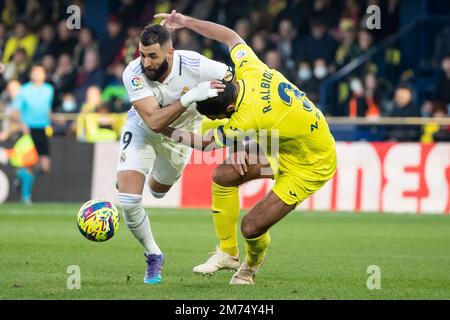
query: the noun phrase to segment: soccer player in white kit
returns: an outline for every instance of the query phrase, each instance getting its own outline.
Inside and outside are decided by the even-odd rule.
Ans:
[[[179,178],[191,155],[192,149],[177,143],[160,133],[167,126],[193,131],[197,129],[202,116],[196,111],[195,102],[214,96],[223,91],[224,85],[216,79],[232,78],[231,68],[224,64],[209,59],[193,51],[174,50],[169,32],[166,28],[160,25],[147,25],[141,33],[139,47],[140,57],[134,60],[128,65],[123,74],[123,82],[128,92],[132,106],[128,113],[127,119],[121,135],[119,158],[117,172],[119,199],[125,222],[132,233],[144,248],[147,265],[144,282],[148,284],[161,283],[161,269],[164,262],[164,256],[154,239],[148,217],[142,205],[142,195],[145,182],[148,181],[149,191],[157,198],[162,198]]]

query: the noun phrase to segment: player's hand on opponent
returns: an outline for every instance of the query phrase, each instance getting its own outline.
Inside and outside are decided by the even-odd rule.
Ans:
[[[230,156],[231,163],[234,169],[240,176],[244,176],[246,172],[247,174],[249,163],[249,159],[248,152],[244,150],[233,152]]]
[[[183,95],[180,99],[181,104],[185,107],[188,108],[192,103],[205,100],[211,98],[216,97],[219,93],[224,91],[225,85],[221,81],[217,80],[212,80],[210,81],[205,81],[200,83],[195,87],[190,90]]]
[[[172,32],[178,29],[184,28],[186,23],[186,16],[180,13],[177,13],[176,10],[172,10],[171,14],[166,13],[162,13],[154,15],[155,18],[163,18],[163,19],[160,24],[166,27],[169,31],[170,32]]]

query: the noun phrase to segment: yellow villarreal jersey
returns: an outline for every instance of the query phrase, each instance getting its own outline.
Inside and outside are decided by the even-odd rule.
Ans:
[[[335,143],[323,114],[296,86],[292,84],[279,72],[269,68],[262,62],[258,58],[250,47],[242,43],[237,45],[232,49],[231,56],[235,66],[235,74],[240,88],[236,103],[235,111],[228,122],[222,128],[216,129],[223,131],[224,136],[228,138],[242,138],[246,136],[251,136],[251,131],[255,132],[259,144],[263,137],[267,144],[270,157],[278,159],[279,172],[285,172],[305,178],[314,180],[329,179],[334,173],[336,165]],[[278,149],[277,155],[272,154]],[[219,145],[224,143],[218,140]],[[273,146],[278,143],[278,148]]]

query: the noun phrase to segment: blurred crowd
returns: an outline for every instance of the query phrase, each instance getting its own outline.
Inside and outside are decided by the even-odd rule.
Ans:
[[[52,125],[54,135],[76,135],[81,141],[117,139],[124,114],[130,106],[126,90],[122,84],[122,74],[127,64],[137,57],[140,31],[148,22],[159,23],[152,16],[159,12],[168,12],[173,8],[180,12],[199,18],[217,22],[233,28],[269,67],[277,69],[309,96],[320,107],[319,95],[321,83],[352,61],[376,48],[378,44],[399,30],[400,8],[399,0],[227,0],[196,0],[162,1],[109,0],[109,15],[103,36],[87,27],[84,1],[28,0],[24,1],[4,0],[0,2],[0,55],[4,68],[0,83],[0,113],[8,113],[22,85],[29,80],[31,66],[36,63],[42,64],[46,73],[46,80],[54,89],[52,112],[74,115],[72,120],[54,119]],[[386,80],[377,68],[377,61],[368,61],[361,70],[347,78],[345,85],[336,93],[343,107],[341,111],[323,109],[327,114],[354,117],[377,117],[382,116],[405,117],[449,117],[450,93],[450,52],[444,52],[439,55],[440,75],[434,93],[419,105],[415,100],[415,93],[405,74],[396,83]],[[231,64],[226,47],[184,29],[173,34],[175,49],[194,50],[210,58]],[[383,25],[380,30],[366,30],[366,7],[373,4],[381,7]],[[82,29],[68,30],[66,7],[73,4],[78,5],[82,13]],[[392,126],[389,138],[400,140],[417,140],[424,136],[421,128],[410,127],[412,132],[405,135],[404,130]],[[428,128],[428,141],[450,139],[450,127]],[[394,48],[389,59],[395,64],[399,54]],[[101,115],[118,115],[113,117]]]

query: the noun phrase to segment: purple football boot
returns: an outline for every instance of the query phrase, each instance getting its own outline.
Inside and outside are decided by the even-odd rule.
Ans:
[[[161,274],[161,270],[164,263],[164,256],[161,252],[161,255],[153,254],[149,254],[151,255],[144,254],[145,258],[146,258],[147,266],[146,274],[144,278],[144,283],[149,284],[157,284],[161,283],[162,279]]]

